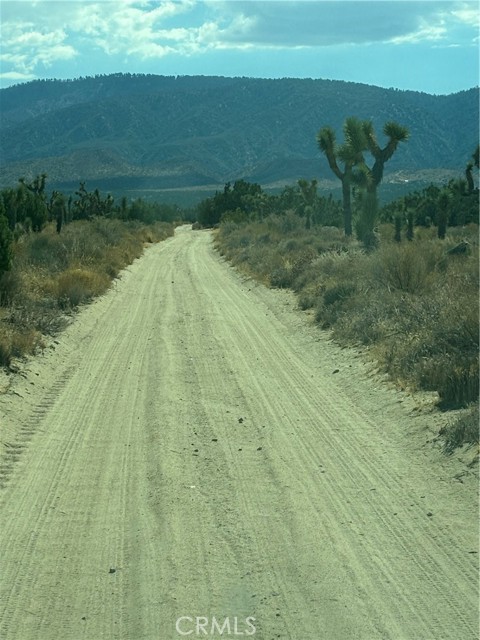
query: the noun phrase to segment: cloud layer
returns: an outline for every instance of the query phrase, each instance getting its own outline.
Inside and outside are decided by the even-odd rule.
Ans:
[[[95,59],[101,57],[118,57],[125,61],[159,60],[168,56],[193,57],[215,52],[230,51],[320,49],[329,47],[364,46],[381,43],[390,46],[411,45],[428,42],[439,46],[478,47],[478,8],[475,2],[397,0],[351,0],[290,2],[286,0],[219,0],[198,2],[191,0],[152,2],[144,0],[125,0],[86,2],[48,0],[24,1],[3,0],[2,5],[2,40],[0,78],[24,80],[44,75],[58,64],[90,64],[89,74],[95,74]]]

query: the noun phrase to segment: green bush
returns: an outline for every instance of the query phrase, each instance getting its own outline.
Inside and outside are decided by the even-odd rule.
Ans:
[[[343,302],[347,299],[351,297],[356,292],[356,288],[353,284],[346,282],[341,283],[333,286],[325,290],[323,297],[324,305],[329,306],[339,302]]]
[[[8,225],[8,221],[4,213],[4,209],[3,200],[0,195],[0,275],[10,270],[12,259],[12,243],[13,237]]]

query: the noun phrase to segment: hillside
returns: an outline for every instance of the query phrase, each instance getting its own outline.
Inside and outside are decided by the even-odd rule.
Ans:
[[[478,88],[447,96],[438,96],[337,81],[300,79],[269,80],[241,78],[140,76],[119,74],[67,81],[36,81],[0,90],[0,131],[1,141],[0,186],[15,183],[18,177],[45,171],[51,184],[62,186],[84,180],[106,189],[161,189],[223,184],[227,181],[244,178],[266,184],[291,182],[301,177],[329,180],[331,175],[326,162],[317,150],[315,136],[321,126],[328,124],[340,132],[344,119],[350,115],[372,120],[379,132],[386,121],[393,119],[407,126],[412,137],[397,153],[388,165],[387,180],[415,179],[416,172],[425,171],[439,177],[462,171],[478,140]]]

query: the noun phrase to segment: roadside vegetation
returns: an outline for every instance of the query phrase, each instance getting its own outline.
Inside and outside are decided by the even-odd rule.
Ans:
[[[362,347],[402,389],[436,392],[441,410],[461,409],[460,416],[441,432],[447,454],[463,444],[478,444],[479,346],[479,269],[478,238],[479,194],[472,177],[473,166],[478,169],[478,149],[467,167],[465,180],[456,180],[441,188],[433,185],[421,192],[410,194],[381,208],[376,205],[374,215],[368,217],[368,233],[364,233],[366,190],[357,187],[345,217],[345,206],[317,195],[315,182],[300,181],[295,188],[287,188],[279,197],[267,196],[260,191],[252,198],[251,189],[243,185],[244,204],[221,213],[216,243],[219,252],[240,269],[271,287],[290,288],[297,294],[300,308],[311,312],[318,326],[329,331],[338,344]],[[225,194],[217,194],[217,205]],[[227,194],[236,189],[228,186]],[[214,208],[215,198],[208,204]]]
[[[78,306],[105,292],[121,270],[142,254],[145,244],[161,241],[174,234],[175,220],[180,221],[181,213],[176,207],[146,204],[140,200],[129,203],[123,199],[117,206],[110,196],[103,197],[97,190],[90,194],[82,183],[76,194],[67,200],[63,194],[56,192],[46,195],[46,176],[39,176],[31,183],[20,180],[18,187],[0,191],[0,366],[10,367],[13,359],[43,349],[45,336],[54,336],[62,329]]]

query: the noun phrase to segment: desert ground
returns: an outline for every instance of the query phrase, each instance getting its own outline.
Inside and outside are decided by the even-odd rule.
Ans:
[[[0,377],[0,637],[5,640],[178,640],[183,637],[253,637],[257,640],[476,640],[478,636],[478,482],[467,450],[446,458],[433,440],[447,417],[434,409],[432,398],[401,392],[381,377],[364,353],[337,346],[297,308],[293,293],[269,289],[238,274],[215,252],[211,232],[179,227],[174,237],[146,249],[104,296],[82,309],[64,332],[48,342],[42,354],[18,364],[18,372]]]

